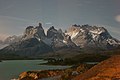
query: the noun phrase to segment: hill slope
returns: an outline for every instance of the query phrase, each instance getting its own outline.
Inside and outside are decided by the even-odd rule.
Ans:
[[[72,80],[120,80],[120,55],[115,55],[117,56],[114,56],[106,60],[91,68],[91,69],[84,73],[78,76],[74,79]]]

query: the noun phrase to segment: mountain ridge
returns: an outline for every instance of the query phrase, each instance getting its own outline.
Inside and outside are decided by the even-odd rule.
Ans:
[[[39,25],[35,27],[33,26],[28,26],[25,30],[22,36],[16,36],[8,37],[4,42],[10,45],[2,49],[3,53],[5,51],[18,51],[18,53],[20,53],[20,49],[21,51],[24,47],[28,49],[23,49],[26,50],[21,53],[25,54],[28,53],[34,55],[36,53],[40,55],[42,53],[46,53],[50,51],[54,51],[58,50],[70,48],[68,49],[77,48],[79,47],[79,49],[83,48],[94,49],[98,48],[106,50],[113,49],[120,45],[120,41],[112,37],[107,30],[103,27],[92,26],[86,25],[76,25],[76,24],[71,26],[66,32],[63,32],[62,29],[57,30],[57,29],[54,28],[54,26],[50,27],[47,32],[47,34],[45,34],[45,32],[42,26],[42,23],[39,23]],[[45,46],[46,48],[46,50],[41,52],[41,48],[42,50]],[[29,45],[33,44],[32,46],[32,50],[30,47],[25,45]],[[36,44],[33,43],[38,43],[38,45],[38,47],[36,47]],[[37,50],[39,51],[36,51],[36,48],[37,48]],[[25,43],[25,44],[22,43],[26,42]],[[43,45],[42,46],[42,47],[39,46]],[[33,40],[35,41],[32,41]]]

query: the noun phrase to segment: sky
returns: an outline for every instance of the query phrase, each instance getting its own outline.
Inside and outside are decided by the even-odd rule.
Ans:
[[[19,35],[23,34],[24,30],[27,26],[37,26],[40,21],[43,25],[43,29],[47,29],[52,26],[54,26],[57,28],[59,28],[66,29],[70,27],[70,25],[77,24],[81,25],[85,24],[94,25],[98,25],[106,28],[111,35],[116,38],[120,40],[120,0],[0,0],[0,39],[4,40],[7,36],[14,35]]]

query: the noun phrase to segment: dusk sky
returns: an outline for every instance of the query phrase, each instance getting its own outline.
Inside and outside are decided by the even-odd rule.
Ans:
[[[111,35],[120,40],[120,0],[0,0],[0,39],[3,39],[7,36],[12,35],[19,35],[23,33],[25,28],[30,25],[37,26],[39,22],[42,22],[43,24],[43,28],[47,29],[48,28],[52,26],[52,25],[56,27],[57,28],[61,28],[66,29],[71,26],[70,25],[74,24],[78,24],[82,25],[84,24],[95,25],[99,25],[104,27],[109,31]]]

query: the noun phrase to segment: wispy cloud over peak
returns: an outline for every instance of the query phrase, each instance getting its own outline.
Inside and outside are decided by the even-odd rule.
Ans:
[[[120,14],[116,16],[115,19],[117,22],[120,22]]]
[[[52,23],[50,22],[48,22],[44,24],[48,25],[52,25]]]

